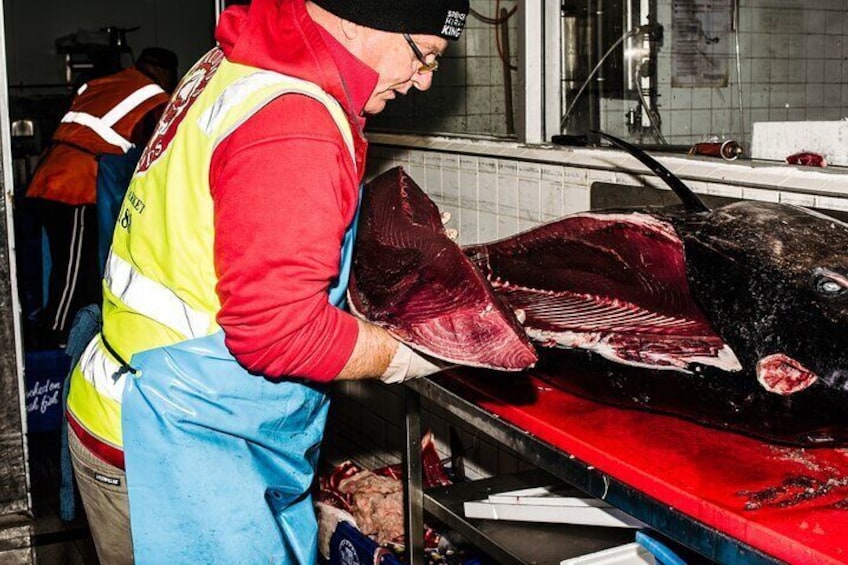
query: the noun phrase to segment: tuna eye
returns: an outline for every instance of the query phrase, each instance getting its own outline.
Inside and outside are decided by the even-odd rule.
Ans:
[[[820,294],[829,297],[833,297],[840,296],[848,292],[848,289],[844,287],[837,281],[829,277],[820,275],[814,282],[816,291]]]

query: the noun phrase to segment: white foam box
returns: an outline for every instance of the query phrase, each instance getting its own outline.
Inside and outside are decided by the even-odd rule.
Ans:
[[[822,154],[829,165],[848,166],[848,120],[835,121],[756,122],[753,126],[751,153],[753,159],[784,161],[788,156],[804,151]]]
[[[586,497],[573,488],[541,487],[530,488],[489,495],[487,499],[464,502],[465,518],[572,524],[624,528],[645,528],[645,524],[599,499]]]

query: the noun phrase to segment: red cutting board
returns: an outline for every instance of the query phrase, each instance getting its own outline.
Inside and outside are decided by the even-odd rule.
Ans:
[[[848,449],[825,448],[805,449],[773,445],[737,434],[708,428],[678,418],[600,404],[567,393],[534,376],[523,374],[519,392],[516,378],[501,378],[485,373],[456,371],[439,381],[468,400],[626,484],[766,554],[794,564],[848,563]],[[777,495],[758,503],[757,493]],[[805,500],[804,492],[814,492],[818,495]],[[778,506],[784,500],[791,504]]]

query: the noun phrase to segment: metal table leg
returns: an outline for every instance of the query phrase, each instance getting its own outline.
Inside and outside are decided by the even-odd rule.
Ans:
[[[425,563],[424,548],[423,490],[421,451],[421,406],[419,393],[406,386],[404,389],[405,415],[404,421],[405,445],[403,453],[405,476],[404,486],[405,506],[405,538],[409,565],[419,565]]]

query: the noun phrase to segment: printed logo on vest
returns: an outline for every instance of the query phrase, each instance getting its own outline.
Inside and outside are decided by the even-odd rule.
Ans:
[[[169,103],[164,110],[153,136],[146,146],[137,166],[137,174],[146,171],[167,148],[175,136],[177,128],[182,121],[188,111],[214,74],[223,59],[223,52],[218,48],[214,48],[189,71],[177,87]]]
[[[465,25],[466,14],[453,10],[449,10],[442,29],[441,35],[455,38],[459,38]]]
[[[116,477],[110,477],[99,473],[94,473],[94,479],[99,482],[113,486],[120,486],[121,482],[121,479]]]

